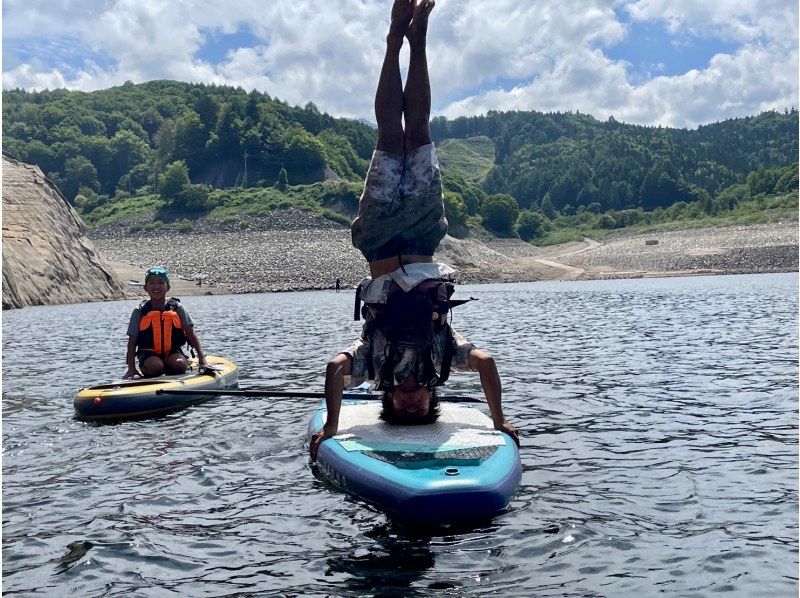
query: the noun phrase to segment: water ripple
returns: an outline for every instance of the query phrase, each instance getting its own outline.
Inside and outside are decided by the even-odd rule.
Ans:
[[[523,482],[505,514],[467,528],[409,529],[331,486],[308,463],[303,434],[315,400],[226,397],[155,419],[106,426],[72,420],[72,396],[77,387],[120,375],[124,368],[124,325],[135,301],[36,308],[3,313],[3,590],[10,595],[264,595],[409,596],[468,595],[605,596],[663,593],[676,596],[797,594],[797,308],[797,275],[474,286],[458,291],[482,299],[456,309],[456,328],[496,355],[503,379],[507,417],[522,429]],[[241,365],[241,386],[320,391],[325,362],[359,332],[351,319],[352,293],[310,293],[186,298],[208,352],[227,356]],[[67,322],[77,330],[94,330],[91,369],[85,366],[74,336],[52,330],[52,321]],[[449,387],[453,393],[480,394],[477,377],[454,374]]]

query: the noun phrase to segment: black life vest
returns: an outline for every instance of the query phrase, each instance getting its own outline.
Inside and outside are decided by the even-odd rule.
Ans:
[[[187,340],[178,311],[179,299],[171,298],[166,303],[162,311],[153,308],[149,300],[143,302],[140,306],[140,314],[139,331],[137,337],[137,351],[151,352],[163,358],[167,357],[171,352],[186,344]]]
[[[444,384],[449,377],[455,346],[455,340],[447,318],[451,308],[471,300],[451,300],[455,285],[442,279],[430,279],[420,283],[408,292],[404,291],[396,282],[392,281],[388,289],[385,303],[366,303],[361,307],[361,286],[356,289],[354,319],[358,321],[362,315],[366,321],[364,335],[369,344],[367,361],[369,379],[379,380],[378,389],[384,391],[392,390],[394,386],[393,376],[395,367],[408,347],[415,352],[417,360],[415,372],[418,384],[431,388]],[[382,369],[379,376],[375,375],[373,360],[373,332],[379,329],[387,341],[387,353],[384,357]],[[433,341],[436,335],[442,335],[443,343],[440,368],[438,372],[434,362]]]

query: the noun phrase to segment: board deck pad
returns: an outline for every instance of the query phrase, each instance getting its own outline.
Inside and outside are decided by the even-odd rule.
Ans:
[[[481,448],[502,446],[506,444],[504,436],[494,428],[491,419],[478,409],[449,403],[440,403],[440,417],[432,424],[409,426],[389,424],[380,419],[381,404],[374,401],[341,405],[338,434],[334,437],[346,451],[381,452],[406,452],[443,453]]]

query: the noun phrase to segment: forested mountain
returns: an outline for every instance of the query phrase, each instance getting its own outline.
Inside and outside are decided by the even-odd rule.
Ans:
[[[165,172],[169,164],[183,160],[193,183],[207,183],[217,188],[239,186],[273,186],[283,166],[290,184],[310,183],[337,176],[354,181],[364,176],[376,137],[375,129],[357,121],[335,118],[321,112],[311,103],[300,109],[253,90],[250,94],[239,88],[191,84],[172,81],[154,81],[137,85],[127,83],[119,87],[88,93],[64,90],[29,92],[17,90],[3,92],[3,147],[13,155],[37,165],[55,181],[71,201],[81,189],[112,196],[120,189],[132,194],[145,187],[153,188],[154,175]]]
[[[230,87],[155,80],[88,93],[63,90],[32,92],[17,90],[3,92],[3,144],[6,151],[43,169],[86,218],[101,206],[91,219],[106,218],[150,205],[172,214],[211,212],[220,215],[246,208],[257,212],[294,202],[346,221],[334,206],[355,204],[378,133],[370,124],[323,114],[311,103],[297,108],[262,93]],[[690,214],[718,214],[759,196],[795,193],[781,204],[791,211],[797,196],[798,114],[795,109],[714,123],[691,130],[621,124],[610,117],[605,123],[581,113],[491,112],[483,116],[432,120],[432,134],[440,149],[447,214],[453,234],[466,234],[469,226],[481,224],[499,234],[517,234],[530,238],[562,226],[616,228],[643,221],[646,210],[651,221],[684,217],[683,206],[694,206]],[[340,177],[342,183],[296,187]]]
[[[639,208],[651,209],[705,198],[704,192],[712,196],[732,184],[745,182],[750,172],[796,164],[798,160],[798,113],[795,109],[783,113],[767,112],[758,116],[727,120],[691,130],[621,124],[612,118],[604,123],[581,113],[491,112],[484,116],[466,117],[450,120],[440,117],[432,120],[432,133],[435,141],[486,136],[495,144],[495,167],[486,175],[482,187],[488,194],[503,193],[513,196],[521,208],[541,208],[545,197],[555,210],[570,212],[581,206],[599,204],[599,211]]]

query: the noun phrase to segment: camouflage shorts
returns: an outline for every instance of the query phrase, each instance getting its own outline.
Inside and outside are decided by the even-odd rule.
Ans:
[[[358,214],[351,227],[353,245],[360,250],[369,262],[399,255],[432,255],[447,230],[447,221],[445,217],[440,173],[434,145],[428,143],[404,157],[378,150],[374,152],[359,205]]]

